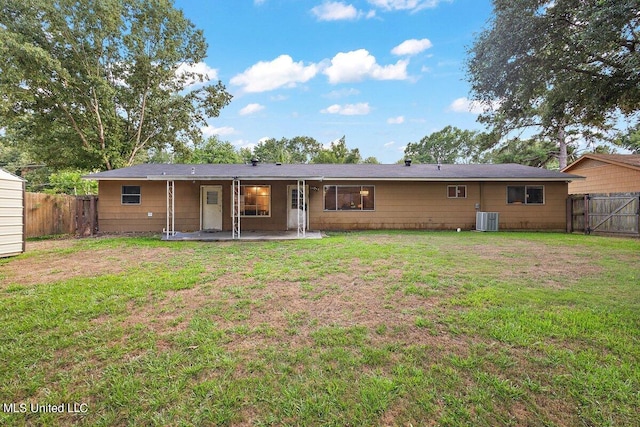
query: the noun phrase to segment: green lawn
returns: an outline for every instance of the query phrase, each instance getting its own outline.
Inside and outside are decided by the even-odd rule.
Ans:
[[[137,237],[29,242],[28,253],[0,261],[0,425],[303,425],[428,425],[633,426],[640,420],[640,240],[542,233],[357,232],[332,234],[321,240],[273,242],[162,242],[155,238]],[[64,413],[32,411],[30,405],[64,405]]]

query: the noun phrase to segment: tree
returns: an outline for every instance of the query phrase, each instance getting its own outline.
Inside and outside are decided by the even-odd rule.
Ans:
[[[558,167],[558,156],[556,143],[552,140],[535,140],[514,138],[501,144],[497,147],[484,153],[481,158],[481,163],[513,163],[542,168],[553,169]],[[570,150],[570,157],[573,161],[574,150]]]
[[[134,164],[150,147],[161,150],[168,146],[178,152],[188,141],[197,139],[207,118],[218,116],[220,109],[229,103],[231,98],[222,83],[208,84],[208,77],[191,66],[200,62],[206,54],[207,46],[202,33],[168,0],[145,1],[141,0],[4,0],[0,13],[0,103],[0,114],[8,134],[23,142],[35,160],[59,167],[77,167],[83,169],[110,169]]]
[[[477,158],[478,152],[483,150],[487,144],[478,132],[466,130],[462,130],[456,127],[447,126],[441,130],[433,133],[424,137],[417,143],[408,143],[404,152],[406,157],[417,163],[467,163]]]
[[[234,164],[243,163],[243,159],[240,154],[231,143],[224,141],[220,141],[216,136],[212,136],[202,143],[196,145],[189,159],[183,162],[185,163],[208,164]]]
[[[279,140],[272,138],[262,141],[253,148],[253,156],[262,162],[271,163],[309,163],[314,156],[321,150],[322,145],[313,138],[304,136],[297,136],[291,139],[283,138]]]
[[[49,178],[49,188],[44,190],[46,193],[55,194],[61,193],[73,195],[79,195],[98,194],[98,185],[97,181],[82,179],[82,176],[89,174],[87,172],[76,170],[62,170],[51,174]]]
[[[353,164],[362,163],[362,159],[358,148],[350,149],[346,146],[346,137],[344,136],[337,141],[331,142],[329,148],[321,148],[313,158],[311,162],[318,164],[332,164],[336,163]]]
[[[620,133],[615,140],[614,143],[619,146],[625,149],[629,150],[634,154],[640,154],[640,123],[634,129],[630,129],[625,133]]]
[[[559,147],[559,167],[565,167],[567,160],[567,133],[597,128],[608,130],[618,112],[630,115],[640,110],[640,62],[638,58],[640,46],[640,3],[636,0],[603,0],[595,1],[573,0],[493,0],[495,17],[489,27],[480,34],[469,51],[467,74],[472,86],[473,98],[488,108],[480,119],[490,124],[503,135],[515,129],[532,126],[541,129],[540,138],[554,137]]]

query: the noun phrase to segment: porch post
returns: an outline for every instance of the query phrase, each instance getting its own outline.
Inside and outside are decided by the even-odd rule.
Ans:
[[[166,198],[167,206],[166,223],[166,227],[165,231],[167,240],[171,236],[175,235],[175,197],[174,193],[175,185],[173,180],[167,180],[167,193]]]
[[[297,203],[298,207],[297,212],[297,237],[306,237],[306,193],[305,180],[297,180],[297,195],[298,199]]]
[[[240,228],[241,208],[241,192],[240,181],[238,178],[234,178],[232,184],[232,239],[240,239],[240,234],[241,226]]]

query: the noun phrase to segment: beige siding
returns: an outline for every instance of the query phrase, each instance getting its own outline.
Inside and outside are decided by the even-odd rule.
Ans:
[[[567,183],[545,183],[545,205],[508,205],[506,191],[508,183],[453,182],[449,183],[410,183],[376,182],[375,211],[343,211],[331,212],[323,210],[322,184],[318,193],[311,193],[310,208],[310,225],[312,229],[330,230],[357,229],[429,229],[434,230],[471,229],[475,228],[476,203],[480,211],[500,212],[500,229],[564,230],[566,226],[566,209]],[[447,197],[447,185],[467,185],[467,199],[453,199]],[[345,182],[331,182],[338,185],[358,185],[361,183]],[[518,183],[518,185],[540,185],[540,183]]]
[[[587,179],[579,181],[574,181],[569,184],[569,193],[572,194],[634,192],[640,191],[640,171],[630,168],[589,159],[583,161],[567,172],[583,176]]]
[[[478,183],[453,183],[449,184],[467,185],[467,198],[453,199],[447,198],[447,184],[441,183],[383,182],[325,182],[318,185],[320,191],[311,193],[310,208],[310,225],[312,229],[438,229],[471,228],[475,220],[475,210],[474,205],[478,200]],[[324,211],[323,185],[375,185],[375,211]]]
[[[166,181],[99,181],[99,227],[101,232],[162,232],[166,227]],[[174,193],[175,197],[175,230],[186,232],[200,230],[200,186],[205,185],[222,185],[223,221],[223,230],[232,230],[231,197],[231,181],[176,181]],[[243,217],[241,223],[243,230],[286,230],[287,182],[271,182],[271,216],[255,218]],[[123,185],[141,185],[141,205],[126,205],[121,203],[121,189]],[[242,181],[241,185],[265,185],[265,182]]]
[[[482,210],[489,212],[499,212],[499,228],[503,230],[548,230],[561,231],[566,230],[566,200],[568,196],[567,184],[563,182],[549,183],[530,182],[513,184],[507,183],[482,183]],[[507,185],[544,185],[544,205],[507,204]]]
[[[482,211],[500,212],[500,229],[565,230],[567,183],[545,183],[545,205],[508,205],[506,201],[507,183],[454,182],[446,183],[390,182],[358,182],[350,181],[322,182],[306,181],[308,187],[319,189],[309,191],[309,228],[315,230],[378,229],[427,229],[432,230],[475,229],[476,203]],[[99,225],[102,232],[148,231],[161,232],[166,225],[166,182],[132,181],[100,181]],[[200,226],[200,185],[223,185],[223,230],[232,230],[231,181],[176,181],[175,197],[176,215],[176,231],[197,231]],[[375,211],[324,211],[324,185],[375,185]],[[241,185],[271,185],[271,215],[267,217],[242,217],[241,222],[242,230],[285,230],[287,226],[287,185],[295,185],[297,181],[243,181]],[[121,185],[141,185],[141,205],[121,205],[121,189]],[[467,185],[467,197],[456,199],[447,197],[447,185]],[[528,183],[535,186],[541,183]]]
[[[22,181],[0,170],[0,257],[22,253],[24,249],[24,194]]]

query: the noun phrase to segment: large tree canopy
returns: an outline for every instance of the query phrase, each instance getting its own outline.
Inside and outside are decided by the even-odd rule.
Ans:
[[[640,3],[636,0],[494,0],[494,16],[488,28],[479,35],[470,50],[467,68],[474,99],[488,106],[492,106],[482,118],[504,133],[527,126],[535,126],[548,136],[554,136],[561,146],[560,163],[566,162],[565,132],[578,129],[606,128],[619,113],[630,115],[640,111]]]
[[[468,163],[472,161],[478,161],[480,153],[494,143],[489,143],[489,135],[467,130],[463,130],[456,127],[447,126],[441,130],[434,132],[424,137],[417,143],[408,143],[404,151],[406,157],[417,163],[444,163],[448,164],[459,163]]]
[[[0,15],[0,114],[7,138],[22,142],[36,160],[55,166],[89,169],[108,169],[130,165],[147,149],[180,148],[188,141],[197,140],[206,118],[215,117],[232,99],[221,83],[208,84],[208,76],[193,69],[205,57],[207,45],[202,33],[174,7],[171,0],[3,0]]]

